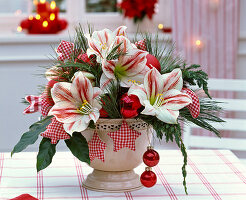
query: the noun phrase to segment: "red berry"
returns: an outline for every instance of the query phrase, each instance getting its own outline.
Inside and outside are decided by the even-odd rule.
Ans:
[[[149,54],[145,57],[147,58],[147,62],[146,65],[151,69],[154,67],[155,68],[159,71],[161,71],[161,66],[159,60],[154,56],[150,54]]]
[[[140,180],[143,186],[147,187],[151,187],[155,185],[157,181],[157,178],[155,173],[150,170],[147,170],[143,172],[140,178]]]
[[[147,166],[151,167],[156,166],[159,162],[160,158],[158,152],[157,152],[153,149],[152,148],[148,148],[148,150],[144,153],[143,157],[143,161]]]

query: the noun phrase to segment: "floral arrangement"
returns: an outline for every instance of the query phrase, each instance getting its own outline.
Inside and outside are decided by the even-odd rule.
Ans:
[[[208,77],[206,73],[201,70],[199,65],[188,65],[173,53],[174,47],[169,45],[159,46],[158,37],[153,39],[149,34],[141,35],[141,40],[132,42],[128,39],[125,26],[121,26],[114,31],[107,29],[92,32],[91,27],[86,35],[81,27],[76,29],[76,36],[73,42],[62,41],[57,49],[58,56],[55,60],[55,66],[48,68],[45,74],[48,82],[39,96],[30,95],[25,98],[29,106],[24,110],[25,114],[41,111],[43,119],[31,125],[29,131],[23,134],[20,140],[13,149],[12,154],[23,151],[29,145],[35,143],[39,136],[43,136],[37,157],[37,170],[39,171],[49,166],[56,151],[56,144],[63,139],[71,152],[81,161],[90,163],[88,144],[85,138],[80,132],[94,128],[99,118],[123,119],[132,118],[141,119],[155,130],[157,138],[161,139],[165,138],[166,142],[175,141],[180,148],[184,158],[184,163],[182,170],[184,179],[183,183],[186,190],[186,175],[187,153],[181,137],[181,123],[193,123],[214,133],[219,137],[219,132],[209,123],[214,122],[223,122],[217,115],[221,108],[211,98],[208,91],[207,83]],[[198,97],[202,90],[204,95]]]
[[[124,17],[133,18],[134,22],[142,21],[145,16],[146,16],[150,19],[152,19],[152,17],[155,13],[156,8],[158,1],[159,0],[150,0],[146,1],[140,0],[122,0],[122,2],[118,4],[119,10],[123,13]]]

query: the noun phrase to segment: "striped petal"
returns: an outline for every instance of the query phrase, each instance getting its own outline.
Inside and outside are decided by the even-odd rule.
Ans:
[[[160,120],[166,123],[171,124],[175,124],[177,123],[177,119],[179,115],[179,111],[175,111],[167,109],[163,107],[156,110],[156,117]]]
[[[81,117],[81,114],[77,111],[77,107],[73,104],[72,103],[63,101],[64,102],[59,102],[54,105],[49,112],[48,115],[54,115],[59,122],[66,123],[70,123],[77,120]]]
[[[175,110],[179,110],[183,108],[193,102],[190,96],[177,90],[173,89],[172,89],[163,94],[163,97],[166,102],[165,104],[164,104],[167,109]]]
[[[132,95],[131,94],[138,96],[138,97],[140,101],[141,105],[145,105],[145,101],[148,99],[146,90],[145,89],[143,85],[133,85],[129,88],[128,93],[128,95]]]
[[[164,81],[162,88],[162,91],[167,91],[172,89],[176,89],[180,91],[181,91],[181,90],[183,86],[183,84],[182,73],[180,69],[177,68],[172,71],[172,72],[165,74],[162,75],[162,78]]]
[[[75,100],[71,92],[71,84],[66,82],[59,82],[61,83],[56,83],[52,89],[51,90],[52,99],[53,99],[55,103],[57,103],[61,101],[75,102]]]
[[[127,27],[125,26],[121,26],[119,27],[113,32],[115,36],[125,36],[126,38],[126,31]]]
[[[156,68],[152,68],[145,76],[144,81],[144,88],[146,89],[147,93],[147,95],[152,105],[154,104],[156,97],[158,94],[162,93],[161,88],[163,84],[163,78],[159,72]]]
[[[90,120],[88,115],[83,115],[85,116],[82,116],[77,120],[71,123],[64,123],[63,128],[64,126],[65,131],[68,133],[79,132],[83,131],[88,127]]]
[[[87,51],[87,55],[89,56],[93,54],[95,54],[97,57],[97,61],[101,63],[102,60],[106,58],[108,51],[112,44],[115,38],[114,34],[108,29],[102,29],[104,30],[92,32],[94,33],[92,35],[91,37],[87,36],[89,49]]]

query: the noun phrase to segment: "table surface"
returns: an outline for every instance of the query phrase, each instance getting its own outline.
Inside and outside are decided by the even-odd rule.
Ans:
[[[229,150],[188,150],[187,183],[189,196],[185,195],[182,183],[181,167],[183,163],[183,158],[179,150],[158,150],[161,158],[159,165],[152,170],[157,174],[158,179],[157,184],[151,188],[144,188],[138,191],[121,193],[105,193],[90,191],[82,188],[81,183],[92,170],[90,167],[74,158],[70,152],[58,152],[53,159],[53,163],[46,169],[37,174],[35,169],[36,153],[20,153],[11,158],[9,153],[0,153],[0,199],[12,198],[24,193],[28,193],[33,196],[41,200],[45,199],[60,200],[67,199],[71,200],[86,199],[84,200],[93,199],[93,200],[102,199],[146,200],[173,199],[171,200],[184,199],[191,200],[195,199],[199,200],[220,199],[241,200],[246,200],[246,168],[242,165],[237,157]],[[144,171],[145,165],[141,165],[135,171],[140,174]]]

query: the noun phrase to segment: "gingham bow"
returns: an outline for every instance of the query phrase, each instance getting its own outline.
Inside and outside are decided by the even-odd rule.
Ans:
[[[36,112],[41,111],[41,100],[42,100],[40,96],[28,95],[30,96],[27,96],[25,97],[26,101],[27,101],[31,104],[22,112],[25,114],[33,113]]]
[[[46,127],[46,131],[41,134],[41,136],[48,138],[50,138],[52,144],[56,144],[58,140],[63,139],[70,139],[70,138],[69,134],[65,131],[63,127],[63,123],[62,123],[58,121],[57,121],[55,117],[54,116],[51,120],[52,122]]]
[[[200,105],[198,96],[191,90],[187,88],[184,88],[180,91],[187,94],[192,98],[192,103],[187,106],[187,107],[189,110],[193,118],[197,118],[199,116],[200,112]]]
[[[114,151],[116,152],[123,148],[127,147],[131,150],[135,151],[136,150],[135,146],[135,142],[137,138],[142,134],[130,128],[126,122],[124,120],[119,130],[113,132],[109,132],[107,135],[112,138],[114,145]]]
[[[146,40],[144,39],[145,40],[140,40],[136,42],[135,43],[136,47],[141,50],[146,51],[147,49],[146,44]]]
[[[62,41],[59,45],[57,49],[57,53],[59,53],[58,61],[59,60],[63,61],[71,59],[71,56],[74,50],[74,44],[70,42],[64,41]]]

